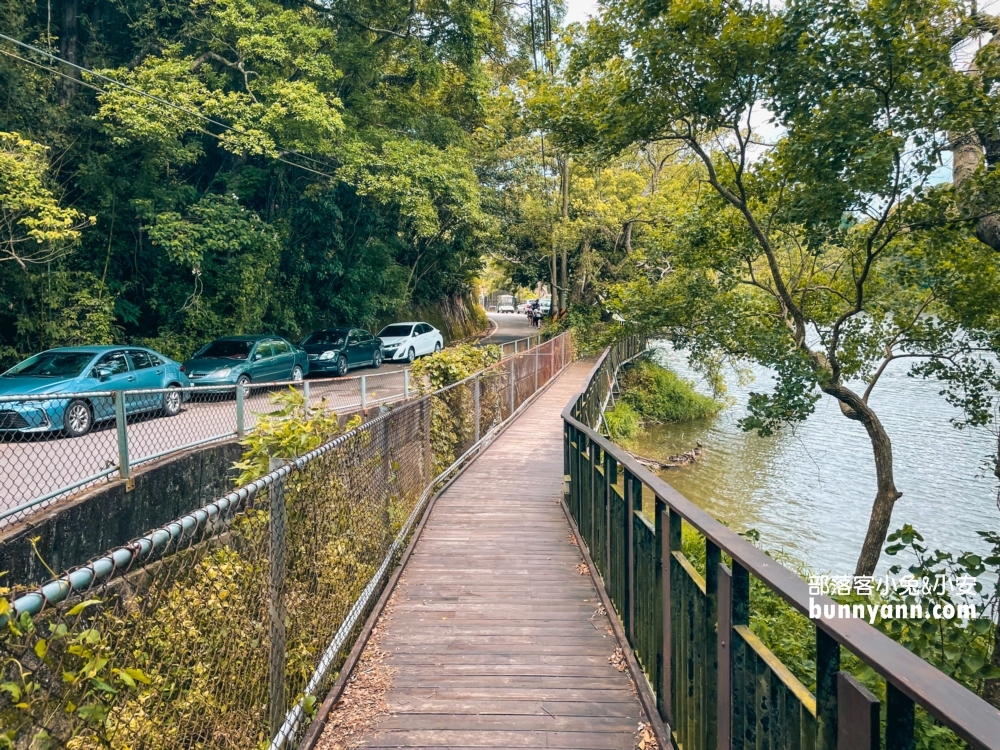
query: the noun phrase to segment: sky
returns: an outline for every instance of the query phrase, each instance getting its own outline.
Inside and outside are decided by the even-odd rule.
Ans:
[[[588,17],[597,14],[597,0],[566,0],[566,5],[567,11],[566,22],[571,23],[576,22],[585,23]]]

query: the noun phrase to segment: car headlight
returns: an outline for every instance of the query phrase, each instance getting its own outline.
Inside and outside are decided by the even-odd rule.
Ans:
[[[224,368],[216,370],[210,373],[210,377],[215,378],[224,378],[229,376],[232,371],[232,368]]]
[[[324,352],[317,358],[321,361],[328,361],[333,359],[336,353],[334,350],[329,350]]]

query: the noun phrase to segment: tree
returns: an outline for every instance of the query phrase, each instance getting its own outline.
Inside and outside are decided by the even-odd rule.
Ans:
[[[772,394],[753,394],[744,427],[765,434],[810,415],[819,391],[835,399],[844,415],[867,430],[878,482],[866,537],[857,564],[857,574],[870,574],[876,566],[899,492],[894,479],[891,440],[868,400],[882,373],[898,359],[945,361],[965,345],[938,317],[943,286],[906,273],[911,249],[933,230],[960,237],[963,223],[948,195],[930,188],[930,179],[948,143],[940,126],[964,85],[950,65],[953,4],[879,0],[831,4],[817,0],[795,0],[778,8],[755,2],[719,3],[709,0],[659,6],[624,0],[613,2],[576,50],[567,73],[573,89],[550,126],[567,147],[614,153],[635,143],[669,142],[683,146],[703,171],[711,192],[666,238],[677,271],[666,278],[649,313],[706,362],[722,354],[754,360],[776,369],[777,386]]]
[[[13,261],[23,269],[30,265],[48,264],[67,254],[79,239],[81,230],[94,221],[75,209],[61,206],[52,189],[46,148],[15,133],[0,132],[0,261]]]

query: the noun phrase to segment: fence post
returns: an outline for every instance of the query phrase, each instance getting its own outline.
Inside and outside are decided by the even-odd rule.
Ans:
[[[404,369],[403,374],[403,390],[404,400],[408,400],[409,396],[409,379],[410,369]]]
[[[118,468],[120,477],[126,481],[126,491],[131,491],[134,487],[134,481],[131,477],[131,472],[128,445],[127,424],[125,406],[125,395],[123,391],[113,391],[112,395],[116,424],[119,460]]]
[[[360,407],[363,413],[366,412],[367,397],[366,390],[366,376],[362,375],[360,378]]]
[[[237,384],[235,393],[236,403],[236,434],[238,439],[242,440],[245,436],[245,399],[246,389],[241,385]]]
[[[534,362],[535,366],[534,383],[534,391],[537,392],[539,387],[539,346],[541,345],[536,345],[535,350]]]
[[[516,339],[513,343],[513,352],[515,356],[518,352],[518,342]]]
[[[481,429],[480,425],[481,411],[481,396],[480,373],[477,373],[474,382],[474,410],[475,432],[475,442],[478,443],[481,438]]]
[[[303,394],[305,409],[305,417],[307,420],[309,416],[310,404],[310,385],[307,381],[303,381]]]
[[[269,666],[269,716],[270,736],[275,738],[283,723],[286,715],[285,694],[285,645],[286,641],[285,622],[286,618],[284,596],[285,590],[286,512],[284,494],[284,478],[271,484],[269,488],[270,523],[269,558],[269,629],[270,643]],[[273,471],[285,464],[281,458],[270,458],[268,471]]]
[[[510,374],[509,378],[510,386],[510,415],[513,416],[515,409],[515,402],[516,398],[515,389],[515,357],[510,357]]]

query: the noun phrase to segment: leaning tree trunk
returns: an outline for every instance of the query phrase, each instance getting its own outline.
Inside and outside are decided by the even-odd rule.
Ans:
[[[856,566],[855,576],[873,576],[888,533],[895,501],[903,494],[895,487],[893,473],[893,458],[890,438],[877,416],[862,398],[848,388],[838,384],[824,386],[822,390],[838,400],[843,414],[853,420],[861,422],[868,434],[875,461],[877,488],[866,536]]]

